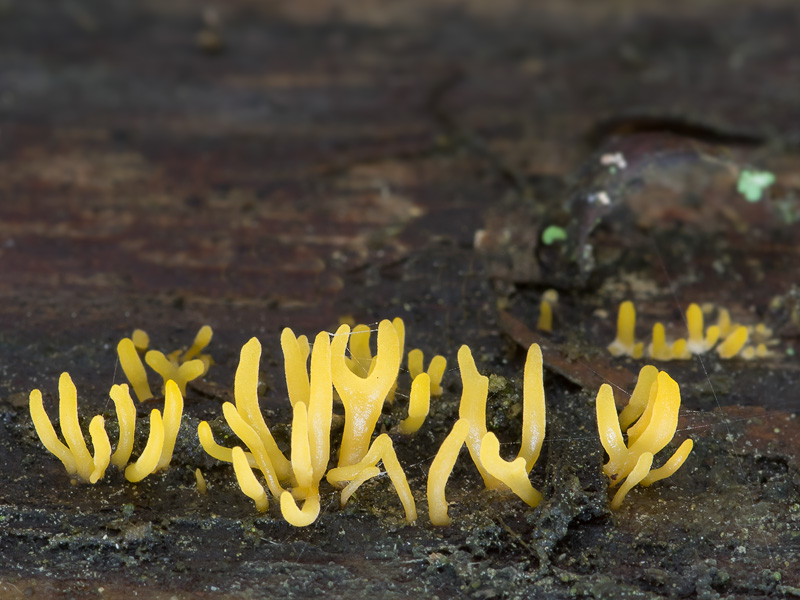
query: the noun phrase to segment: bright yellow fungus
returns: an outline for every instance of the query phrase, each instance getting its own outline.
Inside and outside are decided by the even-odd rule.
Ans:
[[[717,348],[720,358],[727,359],[737,355],[744,347],[747,342],[749,336],[747,328],[744,326],[738,326],[731,332]]]
[[[232,460],[236,477],[241,489],[245,495],[254,500],[256,507],[259,512],[263,512],[267,510],[268,506],[268,499],[265,490],[258,481],[249,465],[244,452],[241,447],[237,446],[232,449]]]
[[[199,467],[195,469],[196,489],[201,495],[205,495],[207,492],[207,484],[200,468]]]
[[[109,395],[115,404],[117,417],[119,425],[119,438],[116,450],[111,457],[111,463],[120,468],[124,468],[128,462],[133,448],[135,433],[136,410],[127,384],[112,386]]]
[[[667,344],[664,325],[660,322],[656,322],[653,327],[652,338],[652,343],[648,346],[647,355],[657,360],[664,361],[672,360],[673,354],[671,346]]]
[[[186,386],[188,382],[201,376],[206,372],[207,368],[205,363],[199,359],[191,360],[182,364],[178,364],[170,360],[161,351],[151,350],[145,356],[145,360],[148,365],[161,376],[165,382],[171,380],[175,382],[179,387],[181,394],[185,395],[186,391]]]
[[[417,515],[414,499],[404,472],[397,458],[391,439],[387,434],[381,434],[375,440],[362,460],[356,464],[331,469],[328,473],[327,478],[330,483],[352,482],[354,484],[346,488],[347,494],[342,493],[342,504],[346,503],[352,493],[362,484],[370,478],[378,475],[379,471],[375,468],[378,462],[382,462],[386,471],[390,478],[404,507],[407,522],[415,522]]]
[[[635,330],[636,314],[634,304],[630,301],[625,301],[620,304],[618,313],[617,324],[617,337],[608,347],[609,352],[614,356],[630,356],[634,358],[641,358],[643,351],[643,342],[635,342]]]
[[[409,416],[404,420],[399,423],[399,432],[406,434],[412,434],[419,430],[428,415],[430,407],[430,398],[431,394],[430,389],[430,376],[426,373],[421,373],[414,378],[410,394],[409,411]]]
[[[77,402],[77,391],[68,373],[61,373],[59,381],[59,413],[61,429],[66,445],[60,441],[44,409],[41,392],[37,389],[32,390],[29,399],[30,412],[37,433],[44,446],[60,460],[70,475],[77,475],[81,480],[96,483],[103,475],[111,459],[111,448],[104,426],[104,419],[98,415],[93,418],[90,424],[90,434],[95,454],[91,455],[87,447],[78,421]]]
[[[427,371],[429,377],[430,387],[430,395],[435,397],[441,396],[443,392],[441,382],[446,368],[447,362],[444,356],[436,355],[430,361]],[[424,355],[421,349],[413,349],[408,354],[408,370],[412,381],[425,371],[423,369]]]
[[[524,373],[523,396],[523,427],[521,448],[515,461],[507,462],[500,457],[499,442],[494,434],[486,431],[486,405],[488,390],[488,378],[478,373],[470,350],[466,345],[460,348],[458,355],[463,387],[458,421],[440,447],[429,471],[427,490],[430,519],[435,526],[449,524],[445,494],[446,483],[454,466],[462,445],[466,444],[474,463],[481,474],[488,489],[509,488],[531,506],[537,506],[543,497],[529,482],[528,475],[539,455],[545,432],[545,403],[543,381],[543,363],[541,349],[537,344],[532,344],[528,352]]]
[[[143,402],[153,397],[147,378],[147,374],[136,347],[136,342],[129,338],[124,338],[118,343],[117,352],[121,367],[140,402]]]
[[[242,440],[249,449],[249,453],[238,447],[229,450],[215,443],[208,423],[202,422],[197,430],[203,448],[212,456],[220,460],[234,463],[237,479],[243,492],[255,501],[257,508],[262,511],[267,507],[266,490],[258,481],[252,469],[255,465],[262,473],[272,494],[280,499],[281,510],[285,519],[294,526],[307,526],[315,521],[320,510],[319,483],[327,470],[330,454],[330,430],[332,418],[332,402],[331,361],[329,334],[322,332],[316,337],[311,356],[311,377],[307,367],[309,345],[305,336],[295,337],[291,330],[285,328],[281,337],[285,360],[285,371],[293,414],[290,462],[280,452],[258,407],[257,390],[261,346],[256,338],[252,338],[242,349],[236,375],[234,392],[236,404],[224,403],[223,412],[230,427]],[[295,499],[303,501],[303,508],[298,508]],[[282,486],[289,485],[294,488],[290,492]]]
[[[445,495],[446,485],[454,467],[460,451],[470,430],[470,423],[466,418],[461,418],[455,424],[441,445],[430,467],[427,483],[427,495],[430,519],[433,525],[444,526],[451,524],[451,520],[448,514],[448,506]]]
[[[164,435],[160,458],[154,471],[162,470],[167,468],[171,460],[180,426],[183,408],[183,397],[177,385],[174,381],[170,380],[166,382],[165,391],[165,402],[162,420],[164,431]]]
[[[615,406],[612,387],[604,383],[597,394],[596,411],[601,442],[610,459],[603,468],[613,487],[625,481],[612,499],[611,509],[619,508],[627,493],[638,483],[647,486],[674,473],[683,463],[692,449],[693,443],[691,439],[685,440],[669,460],[660,468],[651,471],[653,457],[672,440],[677,426],[680,403],[680,390],[678,384],[666,373],[661,371],[650,386],[647,404],[635,424],[628,428],[628,444],[624,442]],[[652,372],[642,370],[646,379],[641,390],[635,390],[632,399],[637,405],[626,417],[626,421],[642,409],[641,399]]]
[[[704,319],[702,310],[698,304],[692,303],[687,310],[686,314],[687,324],[689,335],[687,341],[687,350],[693,354],[701,354],[706,352],[712,348],[717,342],[720,334],[720,327],[716,325],[704,330]]]
[[[142,453],[135,463],[128,465],[125,471],[125,478],[130,482],[135,483],[140,481],[156,470],[160,460],[164,443],[164,427],[160,411],[157,409],[153,409],[150,414],[150,429],[147,442]]]
[[[210,342],[214,332],[207,324],[199,330],[190,348],[185,351],[177,350],[168,354],[153,350],[145,353],[145,362],[162,377],[165,384],[169,379],[177,383],[182,395],[186,394],[186,383],[205,374],[212,363],[210,355],[200,353]],[[116,347],[121,366],[136,395],[141,402],[153,397],[147,378],[146,372],[139,353],[146,351],[149,345],[149,336],[142,330],[136,329],[131,338],[123,338]]]
[[[543,299],[540,303],[540,311],[537,326],[538,330],[546,332],[552,332],[553,324],[553,314],[552,307],[549,301]]]
[[[141,353],[145,352],[149,346],[149,338],[148,334],[144,331],[140,329],[135,329],[131,335],[131,339],[137,351]]]
[[[344,429],[339,458],[339,466],[348,466],[357,464],[363,459],[367,452],[370,440],[386,397],[396,381],[400,363],[400,351],[398,334],[393,324],[386,319],[379,324],[377,340],[377,352],[372,363],[371,371],[366,377],[362,377],[353,372],[347,363],[345,354],[350,328],[346,325],[339,326],[331,344],[331,372],[333,383],[344,405],[345,415]]]

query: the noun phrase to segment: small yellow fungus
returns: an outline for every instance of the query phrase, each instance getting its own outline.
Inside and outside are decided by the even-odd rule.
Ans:
[[[685,338],[679,338],[673,342],[671,346],[671,350],[672,358],[676,360],[686,360],[691,359],[691,352],[688,350],[687,341]]]
[[[177,383],[182,395],[186,394],[186,384],[190,381],[206,374],[213,361],[209,354],[200,354],[209,343],[213,335],[212,328],[206,325],[199,330],[190,348],[185,351],[177,350],[168,354],[153,350],[145,353],[145,362],[163,378],[164,383],[171,379]],[[153,397],[139,352],[146,352],[149,345],[149,336],[142,330],[136,329],[131,338],[125,338],[118,343],[117,351],[121,366],[137,397],[142,402]]]
[[[514,461],[508,462],[501,458],[499,452],[499,442],[494,434],[488,432],[481,438],[480,459],[489,474],[499,480],[531,506],[537,506],[543,497],[529,482],[528,475],[538,458],[545,433],[546,411],[543,378],[543,357],[539,344],[532,344],[528,350],[524,372],[523,395],[523,421],[520,452]]]
[[[428,474],[427,487],[427,495],[430,519],[433,525],[444,526],[451,524],[451,520],[448,514],[448,506],[445,495],[446,485],[454,467],[460,451],[470,430],[470,423],[466,418],[461,418],[455,424],[441,445],[432,463]]]
[[[263,512],[267,510],[268,506],[268,499],[264,489],[255,476],[241,447],[235,446],[232,450],[232,460],[236,477],[242,491],[246,495],[254,500],[256,507],[259,512]]]
[[[183,398],[177,384],[174,381],[170,380],[166,382],[165,391],[165,403],[162,421],[164,430],[164,438],[160,458],[154,471],[162,470],[168,467],[171,460],[180,426],[183,408]]]
[[[130,482],[135,483],[140,481],[156,470],[160,460],[164,443],[164,427],[160,411],[157,409],[153,409],[150,414],[150,429],[147,442],[142,453],[135,463],[128,465],[125,471],[125,478]]]
[[[704,334],[704,319],[702,310],[698,304],[692,303],[687,310],[686,314],[687,324],[689,334],[687,342],[687,350],[693,354],[701,354],[706,352],[712,348],[716,343],[720,334],[720,326],[710,326]]]
[[[306,364],[308,356],[308,343],[305,336],[295,337],[291,329],[285,328],[281,335],[281,345],[284,356],[284,370],[289,398],[293,407],[296,402],[308,403],[310,394],[308,373]],[[300,341],[301,337],[305,341],[305,345]]]
[[[144,331],[140,329],[135,329],[132,334],[131,339],[135,347],[138,352],[142,353],[146,351],[149,345],[149,338],[148,334]]]
[[[429,412],[430,406],[430,376],[426,373],[422,373],[413,379],[410,395],[409,410],[409,416],[404,420],[399,423],[399,429],[401,433],[408,434],[416,433],[423,424]]]
[[[462,344],[457,356],[462,380],[462,393],[459,410],[459,419],[465,419],[471,425],[466,439],[466,443],[472,459],[483,479],[487,489],[497,489],[502,487],[501,481],[487,472],[480,459],[480,448],[483,438],[487,434],[486,419],[486,406],[488,395],[488,377],[481,375],[477,370],[470,348]]]
[[[305,499],[302,510],[298,508],[290,491],[285,491],[281,494],[280,501],[281,513],[290,524],[297,527],[304,527],[313,523],[319,515],[320,509],[320,500],[319,493],[310,496]]]
[[[731,318],[728,309],[724,308],[720,308],[718,312],[717,323],[718,329],[719,327],[720,337],[724,338],[728,336],[733,329]]]
[[[102,416],[96,415],[90,423],[89,430],[95,453],[93,459],[93,469],[89,477],[89,481],[93,484],[103,477],[107,468],[110,463],[111,453],[111,447],[109,439],[104,426],[104,420]]]
[[[120,364],[138,399],[141,403],[153,397],[147,378],[145,369],[136,347],[136,342],[128,338],[124,338],[118,343],[117,352]]]
[[[333,484],[347,481],[355,483],[347,489],[347,495],[342,494],[342,503],[344,504],[358,487],[370,478],[375,476],[379,473],[374,469],[378,462],[382,462],[386,471],[390,478],[404,507],[407,522],[414,522],[417,517],[415,502],[403,470],[396,456],[391,438],[386,434],[381,434],[375,440],[362,460],[355,464],[331,469],[327,476],[328,481]]]
[[[198,359],[191,360],[182,364],[178,364],[170,360],[160,351],[153,350],[146,352],[145,359],[146,363],[163,378],[165,382],[172,380],[177,384],[182,395],[185,395],[187,383],[203,375],[207,370],[207,366],[202,360]]]
[[[486,431],[486,405],[488,390],[488,378],[478,373],[470,350],[466,345],[460,348],[458,355],[463,387],[458,421],[439,449],[429,471],[427,490],[430,516],[433,524],[440,525],[449,524],[445,494],[446,483],[454,466],[462,444],[466,444],[474,463],[481,474],[488,489],[509,488],[531,506],[536,506],[541,500],[541,494],[528,482],[528,474],[538,458],[545,433],[545,402],[543,380],[543,361],[541,349],[537,344],[531,344],[527,355],[524,373],[523,396],[523,425],[521,447],[516,460],[508,462],[501,458],[499,452],[499,442],[494,434]]]
[[[195,469],[196,489],[201,495],[205,495],[207,492],[207,484],[200,468],[199,467]]]
[[[635,358],[641,358],[643,351],[643,342],[635,342],[635,330],[636,314],[634,304],[630,301],[625,301],[620,304],[618,313],[617,324],[617,337],[608,347],[609,352],[614,356],[621,356],[626,355]]]
[[[660,322],[656,322],[653,327],[652,337],[652,341],[648,348],[647,354],[652,358],[662,361],[667,361],[672,360],[673,356],[672,348],[667,344],[664,325]]]
[[[540,312],[537,324],[537,329],[546,332],[552,332],[553,324],[553,314],[552,307],[549,301],[543,299],[540,303]]]
[[[482,440],[480,457],[482,463],[491,473],[505,484],[518,496],[530,506],[535,508],[542,501],[542,495],[530,484],[524,458],[519,457],[509,463],[500,457],[500,445],[499,441],[494,433],[488,432]]]
[[[628,444],[624,442],[615,406],[612,387],[604,383],[597,394],[596,413],[601,442],[610,459],[603,468],[605,473],[611,480],[611,487],[618,485],[625,479],[625,483],[616,493],[611,503],[612,510],[619,508],[625,496],[635,484],[649,485],[674,473],[683,463],[692,449],[693,443],[691,439],[687,439],[661,468],[650,471],[653,457],[671,441],[676,431],[680,404],[680,390],[678,384],[664,371],[658,373],[650,387],[647,405],[636,423],[628,429]],[[641,409],[641,398],[652,371],[642,371],[646,379],[640,390],[634,390],[636,406],[626,417],[626,422]]]
[[[734,357],[742,350],[747,342],[749,335],[746,326],[738,326],[731,332],[717,348],[720,358],[727,359]]]
[[[430,361],[427,371],[429,377],[430,387],[430,395],[434,397],[440,397],[443,392],[441,382],[446,368],[447,362],[444,356],[436,355]],[[421,349],[413,349],[408,354],[408,371],[413,382],[421,373],[425,372],[423,369],[424,355]]]
[[[640,370],[634,390],[627,405],[620,414],[619,419],[620,427],[625,432],[629,426],[640,418],[647,408],[652,386],[656,381],[658,373],[658,369],[651,365],[645,365]]]
[[[371,371],[366,377],[361,377],[352,371],[346,360],[346,347],[350,331],[349,326],[343,325],[338,329],[331,344],[331,372],[333,383],[344,405],[345,413],[344,429],[339,458],[339,466],[347,466],[359,463],[367,453],[371,436],[387,395],[396,381],[400,363],[400,351],[398,334],[394,325],[387,319],[379,324],[377,345],[378,349],[374,359]]]
[[[196,335],[192,345],[180,358],[180,362],[183,363],[190,361],[196,357],[200,358],[200,354],[209,344],[213,336],[213,331],[211,327],[207,325],[203,325]]]
[[[59,413],[61,429],[66,445],[59,440],[50,420],[44,410],[41,392],[37,389],[32,390],[29,399],[30,412],[37,433],[44,446],[60,460],[70,475],[76,474],[81,480],[96,483],[103,475],[110,461],[111,455],[111,448],[104,426],[104,420],[100,415],[95,416],[90,424],[90,432],[95,454],[93,458],[87,447],[78,421],[77,402],[77,391],[68,373],[61,373],[59,381]]]
[[[127,464],[133,448],[135,432],[136,410],[127,384],[112,386],[109,395],[115,404],[117,418],[119,425],[119,438],[116,450],[111,457],[111,463],[120,468],[124,468]]]

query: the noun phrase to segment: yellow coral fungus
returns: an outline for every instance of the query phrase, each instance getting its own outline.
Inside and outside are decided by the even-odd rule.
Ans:
[[[150,429],[147,442],[143,451],[135,463],[128,465],[125,471],[125,478],[130,482],[135,483],[140,481],[156,470],[160,460],[164,443],[164,427],[160,411],[157,409],[153,409],[150,414]]]
[[[232,450],[232,460],[236,477],[241,489],[245,495],[254,500],[256,507],[259,512],[263,512],[267,510],[268,506],[268,499],[265,490],[258,481],[249,465],[244,452],[241,447],[235,446]]]
[[[331,371],[333,383],[344,405],[345,413],[344,429],[339,458],[339,466],[347,466],[359,463],[367,452],[372,434],[386,397],[396,380],[400,363],[400,350],[397,330],[391,322],[384,320],[379,325],[378,331],[377,352],[373,360],[371,372],[365,377],[361,377],[352,371],[346,361],[345,353],[350,327],[343,324],[337,331],[331,344]]]
[[[436,355],[430,361],[427,371],[429,377],[430,387],[430,395],[436,397],[441,396],[443,392],[441,382],[446,368],[447,362],[444,356]],[[421,373],[427,372],[423,370],[424,355],[421,349],[413,349],[408,354],[408,371],[413,382]]]
[[[409,411],[409,416],[398,424],[400,432],[407,434],[416,433],[424,422],[429,412],[430,406],[430,376],[426,373],[422,373],[414,378],[410,394]]]
[[[668,361],[673,358],[672,348],[667,344],[664,325],[660,322],[656,322],[653,327],[652,338],[652,342],[648,347],[647,354],[651,357],[657,360]]]
[[[702,310],[698,304],[692,303],[687,310],[686,314],[687,324],[689,335],[687,341],[687,350],[693,354],[701,354],[706,352],[712,348],[716,343],[720,334],[720,327],[716,325],[710,327],[704,331],[704,319]]]
[[[680,405],[680,390],[678,384],[666,373],[661,371],[650,386],[647,404],[637,422],[628,429],[628,444],[624,442],[615,406],[612,388],[607,384],[603,384],[598,393],[596,403],[597,419],[601,442],[609,457],[609,462],[602,468],[611,481],[611,487],[618,485],[625,479],[625,483],[617,492],[611,502],[611,509],[619,508],[626,494],[638,483],[649,485],[672,474],[682,465],[692,448],[693,442],[688,438],[661,468],[650,471],[653,457],[671,441],[675,433]],[[626,422],[641,409],[641,398],[651,373],[642,372],[647,379],[641,390],[635,390],[636,406],[626,417]]]
[[[212,362],[210,355],[200,353],[210,342],[214,332],[207,324],[199,330],[190,348],[185,351],[177,350],[166,355],[160,351],[151,350],[145,354],[145,362],[162,377],[165,384],[169,380],[175,381],[184,396],[186,391],[186,383],[205,374],[208,370]],[[149,345],[149,336],[142,330],[136,329],[131,338],[122,338],[117,347],[117,352],[121,366],[137,397],[142,402],[153,397],[147,379],[147,375],[139,353],[146,351]]]
[[[466,443],[474,463],[481,474],[488,489],[509,488],[531,506],[536,506],[541,500],[541,494],[528,482],[528,474],[538,458],[545,433],[545,405],[541,348],[536,344],[532,344],[528,352],[524,373],[523,396],[523,426],[521,447],[516,460],[509,462],[503,460],[499,453],[499,442],[494,434],[486,431],[486,404],[488,389],[488,379],[478,373],[468,346],[462,346],[458,355],[463,387],[458,421],[438,451],[429,471],[427,491],[431,521],[436,525],[449,524],[445,494],[446,483],[453,468],[462,444]]]
[[[234,463],[237,479],[244,493],[254,500],[259,510],[266,510],[267,502],[266,490],[261,486],[252,470],[255,465],[265,478],[270,492],[280,499],[281,512],[288,522],[296,526],[307,526],[317,518],[320,506],[318,485],[327,470],[330,454],[330,429],[332,418],[332,395],[330,339],[324,331],[317,336],[311,355],[311,372],[310,379],[306,364],[309,346],[305,337],[296,338],[289,328],[282,332],[287,382],[293,409],[291,460],[287,461],[278,448],[259,410],[257,397],[258,369],[261,347],[257,339],[253,337],[242,349],[235,379],[235,391],[236,405],[227,402],[223,406],[223,413],[230,427],[242,440],[249,449],[249,454],[238,446],[230,450],[215,443],[208,423],[202,422],[197,430],[203,448],[216,459]],[[295,498],[305,501],[301,510],[295,503]],[[283,484],[295,486],[291,491],[283,489]]]
[[[717,348],[720,358],[727,359],[737,355],[744,347],[747,342],[749,336],[747,328],[744,326],[738,326],[731,332]]]
[[[531,506],[537,506],[543,497],[529,482],[528,475],[538,458],[545,433],[546,411],[543,381],[543,359],[541,350],[538,344],[533,344],[529,347],[524,372],[523,395],[523,422],[521,448],[515,461],[507,462],[499,456],[499,442],[494,434],[486,433],[481,440],[480,459],[489,474],[498,479]]]
[[[206,365],[202,360],[196,359],[180,364],[178,364],[170,360],[160,351],[150,350],[145,356],[145,360],[148,365],[162,377],[165,382],[172,380],[177,384],[182,394],[186,394],[186,386],[188,382],[201,376],[205,373],[207,369]]]
[[[455,424],[439,448],[429,470],[427,484],[427,495],[430,519],[433,525],[442,526],[449,525],[451,520],[448,514],[448,506],[445,495],[446,485],[454,467],[460,451],[470,430],[470,422],[465,418],[461,418]]]
[[[391,439],[386,433],[377,437],[362,460],[356,464],[332,469],[327,476],[328,481],[332,483],[339,483],[347,481],[357,482],[357,484],[348,488],[347,493],[342,495],[342,504],[346,503],[352,493],[362,484],[370,478],[376,476],[379,472],[374,468],[378,462],[382,462],[386,471],[390,478],[404,507],[406,520],[412,522],[416,520],[417,514],[414,500],[404,472],[396,456]]]
[[[147,378],[145,368],[139,355],[134,341],[129,338],[124,338],[118,343],[117,352],[120,364],[138,399],[142,402],[153,397]]]
[[[173,380],[166,381],[165,392],[165,403],[162,419],[164,430],[164,437],[160,457],[156,467],[154,471],[162,470],[168,467],[171,460],[180,426],[183,408],[183,398],[177,384]]]
[[[634,304],[630,301],[625,301],[620,304],[618,313],[617,324],[617,335],[615,339],[608,347],[609,352],[614,356],[621,356],[626,355],[635,358],[641,358],[643,351],[643,342],[635,342],[635,330],[636,314]]]
[[[30,412],[37,433],[44,446],[60,460],[70,475],[76,475],[84,481],[95,483],[103,476],[111,458],[111,448],[104,426],[103,418],[97,415],[90,424],[90,433],[95,454],[91,455],[87,447],[78,421],[77,402],[77,391],[68,373],[64,372],[59,378],[59,413],[62,432],[66,445],[60,441],[44,409],[41,392],[37,389],[32,390],[29,399]]]
[[[133,448],[135,432],[136,410],[127,384],[112,386],[109,395],[115,404],[117,417],[119,425],[119,438],[116,450],[111,457],[111,463],[120,468],[124,468],[127,464]]]
[[[552,332],[553,324],[553,313],[551,303],[543,299],[540,304],[540,312],[537,324],[537,329],[546,332]]]
[[[234,383],[235,406],[229,402],[223,403],[223,413],[227,422],[236,435],[246,444],[252,454],[248,456],[258,467],[264,476],[273,495],[278,496],[284,491],[280,481],[288,482],[291,478],[291,465],[279,449],[259,409],[257,393],[258,383],[258,370],[262,346],[256,338],[252,338],[242,347]],[[201,444],[206,452],[215,458],[232,463],[233,457],[230,450],[216,444],[213,439],[209,425],[204,421],[198,425],[198,434]]]
[[[207,493],[207,484],[200,468],[198,466],[195,471],[196,488],[199,494],[204,495]]]

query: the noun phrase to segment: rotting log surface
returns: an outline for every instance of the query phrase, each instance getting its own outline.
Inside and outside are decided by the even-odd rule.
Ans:
[[[789,597],[800,593],[800,425],[798,419],[800,305],[799,48],[800,13],[795,2],[538,2],[369,1],[223,2],[201,13],[195,1],[82,1],[59,3],[0,0],[0,595],[5,598],[278,596],[417,597]],[[237,490],[231,469],[202,454],[194,436],[198,420],[218,418],[230,392],[240,345],[255,334],[263,343],[264,408],[284,448],[289,436],[278,336],[284,325],[306,334],[334,328],[345,315],[367,323],[398,315],[407,322],[408,345],[447,355],[446,393],[417,437],[394,440],[418,502],[420,522],[409,527],[385,478],[363,488],[344,510],[330,487],[323,490],[323,513],[315,526],[295,530],[281,519],[274,504],[265,517]],[[642,363],[608,356],[616,305],[633,298],[640,309],[639,336],[660,319],[679,332],[681,311],[692,301],[722,304],[744,323],[766,322],[775,329],[774,357],[758,361],[696,361],[664,365],[682,385],[684,400],[679,436],[697,442],[688,463],[672,479],[632,492],[619,512],[609,513],[592,407],[598,378],[626,384]],[[59,372],[69,370],[78,386],[82,416],[112,413],[106,390],[122,376],[115,367],[114,344],[135,327],[145,328],[158,349],[185,346],[204,322],[214,326],[213,369],[187,393],[186,414],[171,470],[130,486],[112,469],[100,484],[70,486],[61,466],[38,442],[26,408],[29,389],[41,388],[52,415]],[[454,525],[431,528],[424,499],[426,469],[457,414],[460,385],[454,359],[460,343],[471,344],[481,372],[495,375],[488,424],[511,449],[519,437],[522,346],[534,340],[539,293],[553,285],[562,293],[549,346],[547,442],[531,479],[546,501],[533,511],[514,498],[482,492],[479,476],[463,456],[447,486]],[[780,182],[764,202],[749,205],[734,193],[736,169],[750,163],[771,169]],[[593,261],[578,268],[568,252],[538,244],[542,228],[555,222],[589,241]],[[598,155],[623,150],[631,168],[622,174],[597,173]],[[579,202],[602,188],[612,192],[613,206],[598,219]],[[380,426],[391,432],[406,410],[402,399],[385,413]],[[196,494],[193,471],[200,466],[210,484],[207,496]]]

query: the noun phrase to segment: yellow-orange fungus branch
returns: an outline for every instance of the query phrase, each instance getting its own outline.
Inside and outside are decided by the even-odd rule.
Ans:
[[[426,373],[422,373],[413,379],[410,395],[409,410],[409,416],[404,420],[399,423],[399,432],[406,434],[412,434],[419,430],[428,415],[430,407],[430,376]]]
[[[502,487],[500,480],[490,474],[483,465],[480,459],[480,448],[483,437],[487,434],[486,421],[486,405],[488,394],[488,377],[479,374],[470,350],[468,346],[462,345],[458,353],[458,360],[462,381],[462,393],[459,411],[459,419],[466,419],[470,426],[466,441],[467,446],[473,461],[480,473],[487,489],[497,489]]]
[[[104,420],[100,415],[95,416],[90,424],[90,435],[95,453],[93,458],[87,447],[78,421],[77,402],[77,391],[68,373],[64,372],[59,378],[59,414],[61,429],[66,445],[59,440],[50,420],[43,408],[42,396],[40,390],[32,390],[29,401],[31,416],[38,435],[44,446],[60,460],[70,475],[76,474],[81,480],[95,483],[103,476],[110,461],[111,453],[110,443],[104,427]]]
[[[148,365],[162,377],[165,382],[172,380],[177,384],[180,390],[181,394],[185,395],[186,391],[186,386],[188,382],[201,376],[206,372],[207,368],[205,363],[199,359],[191,360],[181,364],[177,364],[171,361],[160,351],[152,350],[145,355],[145,360]]]
[[[174,381],[170,380],[166,382],[165,393],[165,401],[163,417],[164,436],[161,454],[157,465],[155,471],[165,469],[170,463],[179,430],[182,416],[183,406],[183,398],[177,384]]]
[[[120,364],[138,399],[142,402],[153,397],[147,378],[145,369],[136,347],[135,342],[128,338],[124,338],[118,343],[117,352]]]
[[[111,463],[120,468],[124,468],[127,464],[133,448],[135,432],[136,409],[130,394],[128,384],[112,386],[109,395],[115,404],[117,417],[119,424],[119,438],[116,450],[111,457]]]
[[[357,464],[365,455],[368,449],[371,436],[387,395],[395,383],[399,369],[400,361],[399,337],[391,321],[385,320],[379,324],[378,332],[377,351],[371,371],[366,377],[361,377],[352,371],[347,362],[345,357],[350,327],[343,324],[337,331],[331,344],[331,372],[333,384],[343,403],[345,411],[345,421],[338,466],[347,466]]]
[[[434,397],[442,396],[442,391],[441,382],[445,371],[447,362],[445,357],[436,354],[431,360],[427,372],[430,382],[430,395]],[[414,380],[423,372],[424,353],[419,349],[414,349],[409,352],[408,357],[408,368],[411,379]]]
[[[635,330],[636,314],[634,306],[630,300],[620,303],[617,322],[617,335],[615,339],[608,347],[609,352],[614,356],[619,356],[626,355],[635,358],[641,358],[643,351],[643,342],[635,342]]]
[[[353,482],[358,481],[357,485],[346,488],[348,495],[342,494],[342,504],[346,503],[352,493],[364,482],[378,474],[374,467],[381,461],[395,488],[404,508],[407,521],[412,522],[416,520],[417,516],[415,502],[403,470],[396,456],[391,439],[387,434],[381,434],[375,440],[362,460],[357,464],[336,468],[329,471],[327,478],[330,483]]]
[[[150,414],[150,429],[147,442],[142,453],[135,463],[128,466],[125,471],[125,478],[129,481],[135,483],[140,481],[150,474],[153,473],[157,466],[160,458],[164,442],[164,429],[161,414],[157,409],[153,409]]]
[[[427,496],[429,508],[429,514],[432,524],[442,526],[451,524],[451,520],[448,514],[448,507],[445,494],[446,485],[470,429],[470,424],[467,419],[463,418],[457,421],[450,432],[441,445],[430,467],[427,484]]]
[[[259,512],[263,512],[267,510],[268,506],[268,499],[264,489],[255,476],[241,447],[237,446],[232,449],[232,460],[236,477],[242,491],[246,495],[254,500],[256,507]]]
[[[632,406],[628,414],[623,413],[625,422],[639,418],[627,431],[628,443],[624,442],[611,387],[605,383],[599,390],[596,402],[597,421],[601,442],[610,459],[604,466],[604,471],[611,480],[611,488],[625,480],[625,484],[618,490],[611,503],[611,509],[619,508],[626,494],[638,483],[649,485],[672,474],[682,465],[692,448],[693,442],[688,438],[661,468],[651,471],[653,457],[671,441],[676,431],[680,404],[680,390],[678,384],[665,372],[659,372],[653,381],[652,370],[645,368],[640,375],[645,381],[638,383],[631,400]],[[642,399],[647,391],[647,404],[642,411]]]

